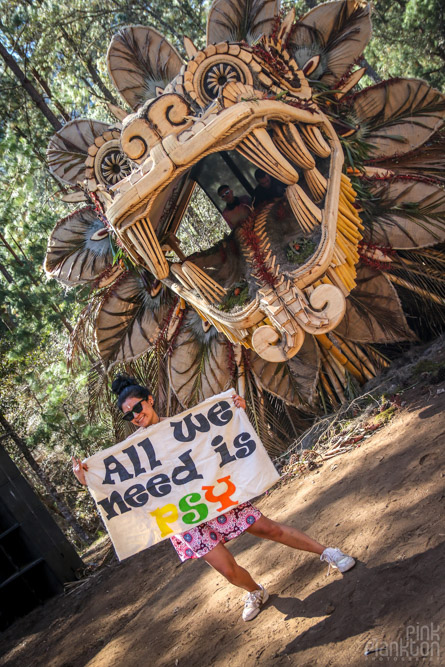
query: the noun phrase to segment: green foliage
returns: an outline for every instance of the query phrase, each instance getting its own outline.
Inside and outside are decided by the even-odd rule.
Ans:
[[[92,424],[88,422],[85,407],[88,399],[86,390],[87,378],[87,364],[73,377],[66,368],[65,355],[66,337],[52,335],[17,361],[5,349],[5,342],[1,344],[0,370],[2,374],[0,405],[6,416],[19,433],[26,435],[27,442],[31,449],[42,450],[46,448],[67,454],[75,452],[81,455],[89,455],[98,449],[108,446],[111,432],[111,424],[100,420]]]
[[[301,265],[314,253],[316,246],[314,242],[306,238],[301,238],[303,239],[298,239],[289,244],[286,254],[288,261],[293,263],[297,265]]]
[[[229,312],[236,308],[240,308],[246,304],[249,300],[249,286],[247,281],[243,280],[234,284],[227,292],[224,298],[217,306],[221,311]]]
[[[401,76],[425,79],[430,85],[440,90],[445,91],[445,8],[442,0],[376,0],[373,15],[373,38],[367,48],[365,55],[382,78]]]
[[[193,253],[206,250],[212,246],[230,232],[226,223],[213,204],[205,194],[201,188],[197,185],[190,200],[188,208],[183,218],[177,234],[183,252],[187,256]]]
[[[417,363],[414,369],[413,374],[416,378],[423,373],[435,373],[445,368],[445,360],[434,361],[429,359],[423,359]]]

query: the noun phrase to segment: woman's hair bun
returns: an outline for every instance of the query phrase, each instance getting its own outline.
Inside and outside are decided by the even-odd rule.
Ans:
[[[135,386],[139,386],[138,381],[134,378],[125,373],[119,373],[114,379],[112,383],[111,388],[112,392],[118,396],[122,393],[122,391],[128,387]]]

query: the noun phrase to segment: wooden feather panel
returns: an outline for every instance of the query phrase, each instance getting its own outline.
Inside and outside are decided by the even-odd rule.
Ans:
[[[109,233],[93,209],[86,207],[59,221],[50,235],[44,267],[47,273],[61,282],[65,285],[72,286],[96,280],[106,269],[112,269],[112,256]]]
[[[428,86],[424,81],[416,79],[394,79],[366,89],[355,96],[353,106],[353,114],[364,129],[363,139],[371,146],[370,157],[377,158],[410,152],[425,143],[443,124],[445,116],[445,96]]]
[[[108,67],[110,75],[116,88],[131,108],[135,110],[147,100],[157,97],[156,87],[164,88],[179,72],[182,66],[183,62],[178,52],[159,32],[152,28],[141,26],[131,26],[123,29],[114,36],[110,44],[107,56]]]
[[[411,152],[382,159],[373,163],[374,166],[388,169],[396,173],[409,174],[431,177],[438,181],[445,182],[445,127],[442,125],[442,129],[429,139],[426,145],[420,147]]]
[[[247,41],[251,45],[263,35],[267,35],[271,32],[275,19],[279,12],[280,0],[215,0],[209,12],[207,26],[207,44],[219,43],[224,41],[235,42]]]
[[[215,334],[214,328],[205,336],[196,337],[192,323],[195,318],[195,313],[189,313],[186,317],[174,344],[174,348],[169,360],[169,374],[171,386],[181,405],[185,408],[190,407],[209,397],[226,390],[230,387],[232,379],[228,361],[228,346],[225,337],[221,334]]]
[[[390,343],[415,339],[415,335],[408,326],[397,292],[386,277],[370,267],[363,266],[358,268],[357,275],[357,286],[346,301],[347,306],[345,317],[335,331],[341,336],[356,343]]]
[[[320,365],[319,352],[312,336],[306,336],[303,344],[296,356],[285,363],[275,363],[269,362],[260,357],[252,351],[248,352],[250,365],[258,383],[263,389],[283,400],[288,404],[296,407],[304,405],[312,404],[317,386]]]
[[[88,156],[88,148],[95,143],[95,139],[103,134],[110,126],[106,123],[84,119],[77,119],[68,123],[51,138],[47,150],[48,165],[51,172],[60,180],[71,185],[76,185],[78,181],[83,181],[85,177],[85,161]]]
[[[373,216],[370,222],[366,226],[364,233],[364,239],[373,244],[387,246],[396,249],[413,249],[426,247],[445,241],[445,191],[440,187],[432,183],[412,180],[404,180],[395,178],[386,183],[376,181],[370,188],[379,204],[379,214]]]
[[[150,348],[155,342],[160,332],[160,328],[171,308],[170,304],[162,302],[160,298],[151,298],[144,280],[136,274],[127,273],[123,279],[117,281],[117,285],[110,288],[98,312],[95,327],[96,342],[101,358],[111,366],[118,362],[129,361],[136,359]]]
[[[335,85],[350,68],[363,52],[371,36],[371,26],[369,5],[365,5],[355,0],[343,0],[339,2],[327,2],[316,7],[309,12],[296,24],[290,41],[289,48],[301,68],[309,58],[320,54],[320,63],[310,76],[311,79],[318,79],[330,86]]]

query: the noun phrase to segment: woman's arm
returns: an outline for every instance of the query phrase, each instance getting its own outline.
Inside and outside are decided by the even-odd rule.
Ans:
[[[89,470],[87,464],[83,464],[80,458],[73,457],[72,455],[73,472],[79,482],[83,485],[87,485],[85,477],[85,470]]]
[[[236,407],[239,408],[245,409],[246,407],[246,403],[244,398],[237,394],[234,394],[232,397]]]

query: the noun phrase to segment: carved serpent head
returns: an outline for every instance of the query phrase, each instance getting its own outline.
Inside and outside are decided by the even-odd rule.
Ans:
[[[417,149],[443,123],[444,99],[421,82],[404,82],[352,93],[365,70],[354,65],[371,35],[369,6],[355,0],[326,3],[296,21],[294,10],[279,20],[276,2],[239,3],[249,19],[244,23],[226,0],[216,0],[209,11],[207,46],[199,50],[186,38],[187,61],[154,29],[137,26],[123,29],[113,39],[108,50],[108,67],[113,82],[132,112],[110,106],[121,122],[114,125],[78,120],[68,124],[51,139],[48,156],[53,174],[76,189],[68,198],[88,198],[95,208],[83,209],[60,222],[51,236],[46,266],[48,272],[66,284],[93,282],[98,289],[108,289],[106,301],[97,303],[96,337],[101,357],[109,363],[134,358],[156,343],[162,330],[171,340],[181,320],[178,310],[193,309],[202,320],[205,333],[211,327],[232,344],[239,344],[266,361],[279,364],[295,357],[309,334],[325,341],[325,335],[348,322],[348,296],[356,287],[360,258],[390,268],[388,225],[372,225],[359,218],[363,208],[350,177],[379,178],[393,188],[398,169],[375,169],[375,160]],[[221,154],[242,173],[239,190],[252,195],[256,184],[252,173],[258,167],[282,184],[283,197],[252,205],[242,221],[226,239],[204,253],[184,256],[176,236],[200,172],[211,168]],[[139,337],[127,328],[135,302],[129,296],[136,287],[145,289],[145,297],[137,296]],[[417,113],[422,116],[422,128],[410,138],[410,118]],[[127,259],[125,265],[112,263],[112,252]],[[412,335],[403,322],[401,338]],[[210,180],[209,193],[221,184]],[[404,198],[414,195],[401,186]],[[110,306],[119,288],[119,301]],[[233,300],[236,289],[243,297]],[[172,302],[165,295],[180,297]]]

